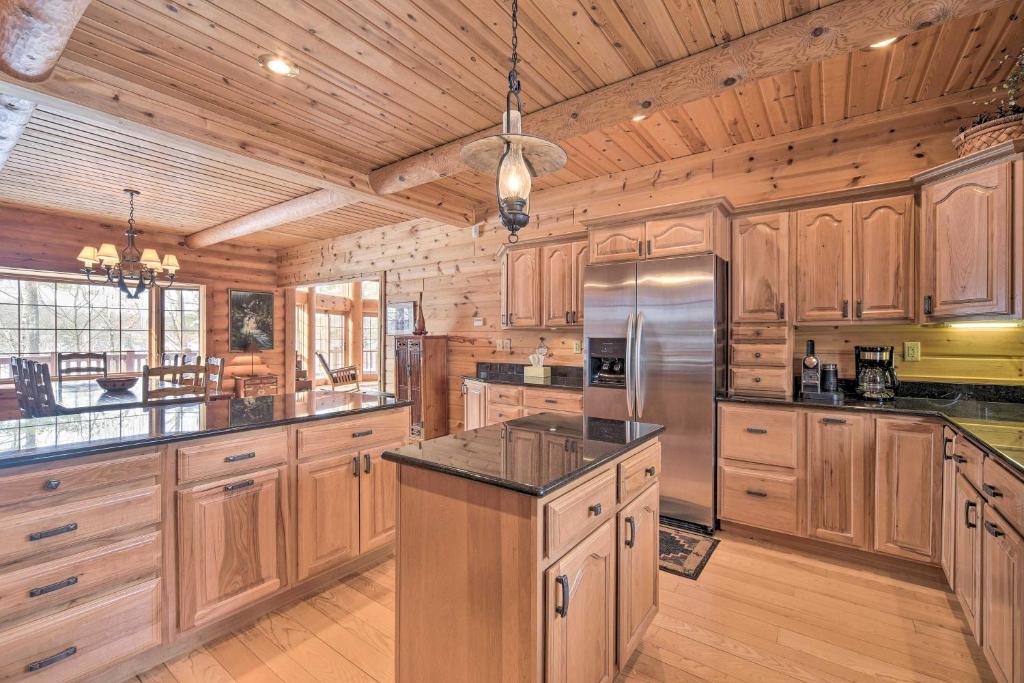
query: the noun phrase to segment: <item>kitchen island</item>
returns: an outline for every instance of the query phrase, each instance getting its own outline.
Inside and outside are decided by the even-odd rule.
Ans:
[[[0,679],[79,680],[122,680],[325,586],[341,576],[377,563],[389,553],[394,534],[395,465],[381,461],[382,450],[406,444],[409,436],[409,402],[357,393],[310,392],[294,394],[0,421]]]
[[[480,681],[612,681],[619,666],[628,660],[658,610],[658,559],[659,477],[661,468],[660,425],[545,413],[385,451],[383,458],[398,463],[396,679],[401,682]]]

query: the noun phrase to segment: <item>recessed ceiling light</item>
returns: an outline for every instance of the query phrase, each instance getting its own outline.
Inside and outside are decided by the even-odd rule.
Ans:
[[[870,47],[874,49],[878,49],[890,46],[898,40],[898,37],[892,37],[877,42],[870,45]]]
[[[292,64],[284,58],[278,56],[267,54],[258,56],[257,60],[260,65],[267,70],[275,74],[290,77],[296,77],[299,73],[298,69]]]
[[[644,120],[648,117],[647,116],[646,114],[637,114],[632,117],[632,121],[635,122],[639,122]]]

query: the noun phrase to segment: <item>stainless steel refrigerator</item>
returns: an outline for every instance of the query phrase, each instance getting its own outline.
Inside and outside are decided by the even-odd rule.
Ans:
[[[667,427],[662,437],[661,516],[713,529],[716,524],[715,490],[716,472],[716,396],[726,390],[727,266],[713,254],[684,257],[588,266],[585,271],[584,300],[585,412],[590,416],[659,423]]]

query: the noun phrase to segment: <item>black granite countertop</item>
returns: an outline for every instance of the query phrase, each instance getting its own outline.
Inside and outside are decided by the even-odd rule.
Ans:
[[[665,429],[660,425],[588,417],[544,413],[478,429],[441,437],[385,452],[383,458],[402,464],[416,466],[537,496],[544,496],[655,437]]]
[[[498,384],[516,386],[534,387],[578,391],[582,391],[584,387],[582,379],[562,377],[555,377],[544,380],[528,380],[523,377],[511,377],[483,378],[475,376],[464,376],[465,379],[491,384]]]
[[[746,397],[723,397],[718,400],[724,402],[798,406],[826,410],[847,410],[927,416],[939,418],[966,435],[980,447],[1000,460],[1019,475],[1024,478],[1024,403],[989,401],[958,398],[930,398],[900,397],[884,402],[862,400],[854,397],[847,398],[840,406],[797,398],[789,400]]]
[[[402,407],[412,403],[386,396],[356,393],[312,391],[293,394],[125,409],[114,409],[85,413],[0,421],[0,468],[4,468],[192,439]]]

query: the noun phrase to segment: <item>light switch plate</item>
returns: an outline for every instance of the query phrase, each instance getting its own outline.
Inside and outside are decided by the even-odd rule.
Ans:
[[[582,354],[582,342],[578,340],[573,340],[573,353],[578,354]]]
[[[499,352],[503,350],[503,340],[499,338],[495,338],[495,350]]]
[[[905,341],[904,344],[904,362],[917,362],[921,360],[921,342]]]
[[[511,339],[502,339],[502,350],[506,352],[512,352]]]

